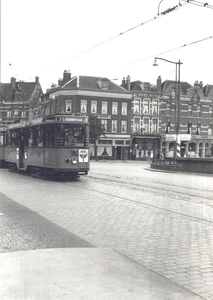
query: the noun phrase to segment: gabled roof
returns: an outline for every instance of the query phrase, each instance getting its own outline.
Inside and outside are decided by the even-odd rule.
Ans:
[[[18,92],[19,95],[23,102],[24,101],[29,101],[35,90],[38,83],[34,82],[16,82],[14,83],[0,83],[1,99],[5,101],[5,102],[9,102],[12,101],[14,93],[14,92]]]
[[[163,82],[161,86],[162,91],[164,95],[168,95],[166,94],[170,93],[171,89],[174,89],[176,84],[176,81],[172,80],[167,80]],[[185,82],[180,82],[180,84],[181,94],[186,95],[189,88],[190,89],[192,87],[189,83]]]
[[[77,89],[94,90],[110,91],[115,92],[122,92],[120,93],[128,92],[124,88],[116,84],[112,81],[107,78],[103,77],[83,76],[79,75],[81,76],[76,76],[71,78],[71,80],[67,82],[67,83],[60,87],[57,88],[61,89],[74,89],[79,88]],[[102,81],[107,81],[108,83],[108,88],[101,88],[100,82]]]
[[[134,81],[130,83],[130,89],[131,91],[140,92],[157,92],[156,88],[153,84],[152,86],[149,82],[143,82],[139,80],[135,81]]]

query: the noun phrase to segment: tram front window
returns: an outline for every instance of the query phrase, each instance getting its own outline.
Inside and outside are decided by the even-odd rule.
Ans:
[[[83,147],[84,146],[85,134],[85,130],[84,126],[81,126],[78,125],[74,126],[65,128],[65,146],[69,147],[70,146],[76,146]]]

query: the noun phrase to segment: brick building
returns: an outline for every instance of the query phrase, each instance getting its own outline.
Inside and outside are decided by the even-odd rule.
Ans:
[[[16,81],[16,78],[12,77],[10,83],[0,83],[0,127],[4,127],[7,124],[18,121],[25,121],[33,119],[33,110],[36,105],[38,105],[42,95],[43,95],[42,89],[38,77],[35,78],[35,82]]]
[[[130,156],[130,143],[131,121],[131,114],[130,116],[132,94],[130,92],[106,78],[86,76],[76,76],[72,77],[70,71],[64,71],[63,78],[58,80],[58,84],[52,86],[42,98],[42,106],[35,109],[34,115],[43,114],[41,115],[51,114],[56,112],[69,114],[88,115],[93,114],[97,115],[106,131],[105,136],[100,137],[97,146],[98,157],[106,157],[116,159],[128,159]],[[91,158],[95,155],[94,145],[91,145]]]
[[[161,76],[158,77],[156,85],[152,85],[148,82],[135,81],[131,82],[130,80],[130,76],[126,76],[128,77],[122,81],[122,86],[132,93],[131,113],[131,155],[132,159],[145,159],[155,157],[158,155],[160,147],[161,118]]]
[[[180,124],[181,146],[181,156],[193,155],[201,157],[205,157],[213,154],[213,129],[212,131],[213,114],[212,110],[213,104],[213,86],[209,85],[203,87],[203,83],[196,81],[193,86],[192,86],[186,82],[181,82],[180,87],[179,120]],[[161,133],[161,144],[165,157],[173,157],[175,139],[172,140],[176,132],[178,113],[176,108],[178,108],[176,98],[176,82],[167,80],[162,85],[162,95]]]

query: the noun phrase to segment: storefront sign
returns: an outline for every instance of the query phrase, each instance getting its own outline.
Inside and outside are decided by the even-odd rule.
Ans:
[[[176,141],[177,139],[177,135],[175,134],[166,134],[165,137],[165,141]]]

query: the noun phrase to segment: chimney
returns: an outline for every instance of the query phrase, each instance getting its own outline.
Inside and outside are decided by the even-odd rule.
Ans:
[[[59,78],[58,83],[59,86],[62,86],[63,84],[63,79],[61,78]]]
[[[126,88],[125,77],[123,77],[123,79],[121,85],[123,88]]]
[[[129,92],[130,90],[130,75],[128,75],[126,79],[126,88]]]
[[[65,70],[64,69],[63,78],[63,84],[67,83],[71,78],[71,73],[69,71]]]
[[[37,75],[35,78],[35,82],[38,83],[39,83],[39,77]]]
[[[157,92],[161,92],[161,85],[162,81],[161,76],[158,76],[157,81]]]
[[[13,85],[16,81],[16,78],[15,77],[11,77],[11,82]]]

